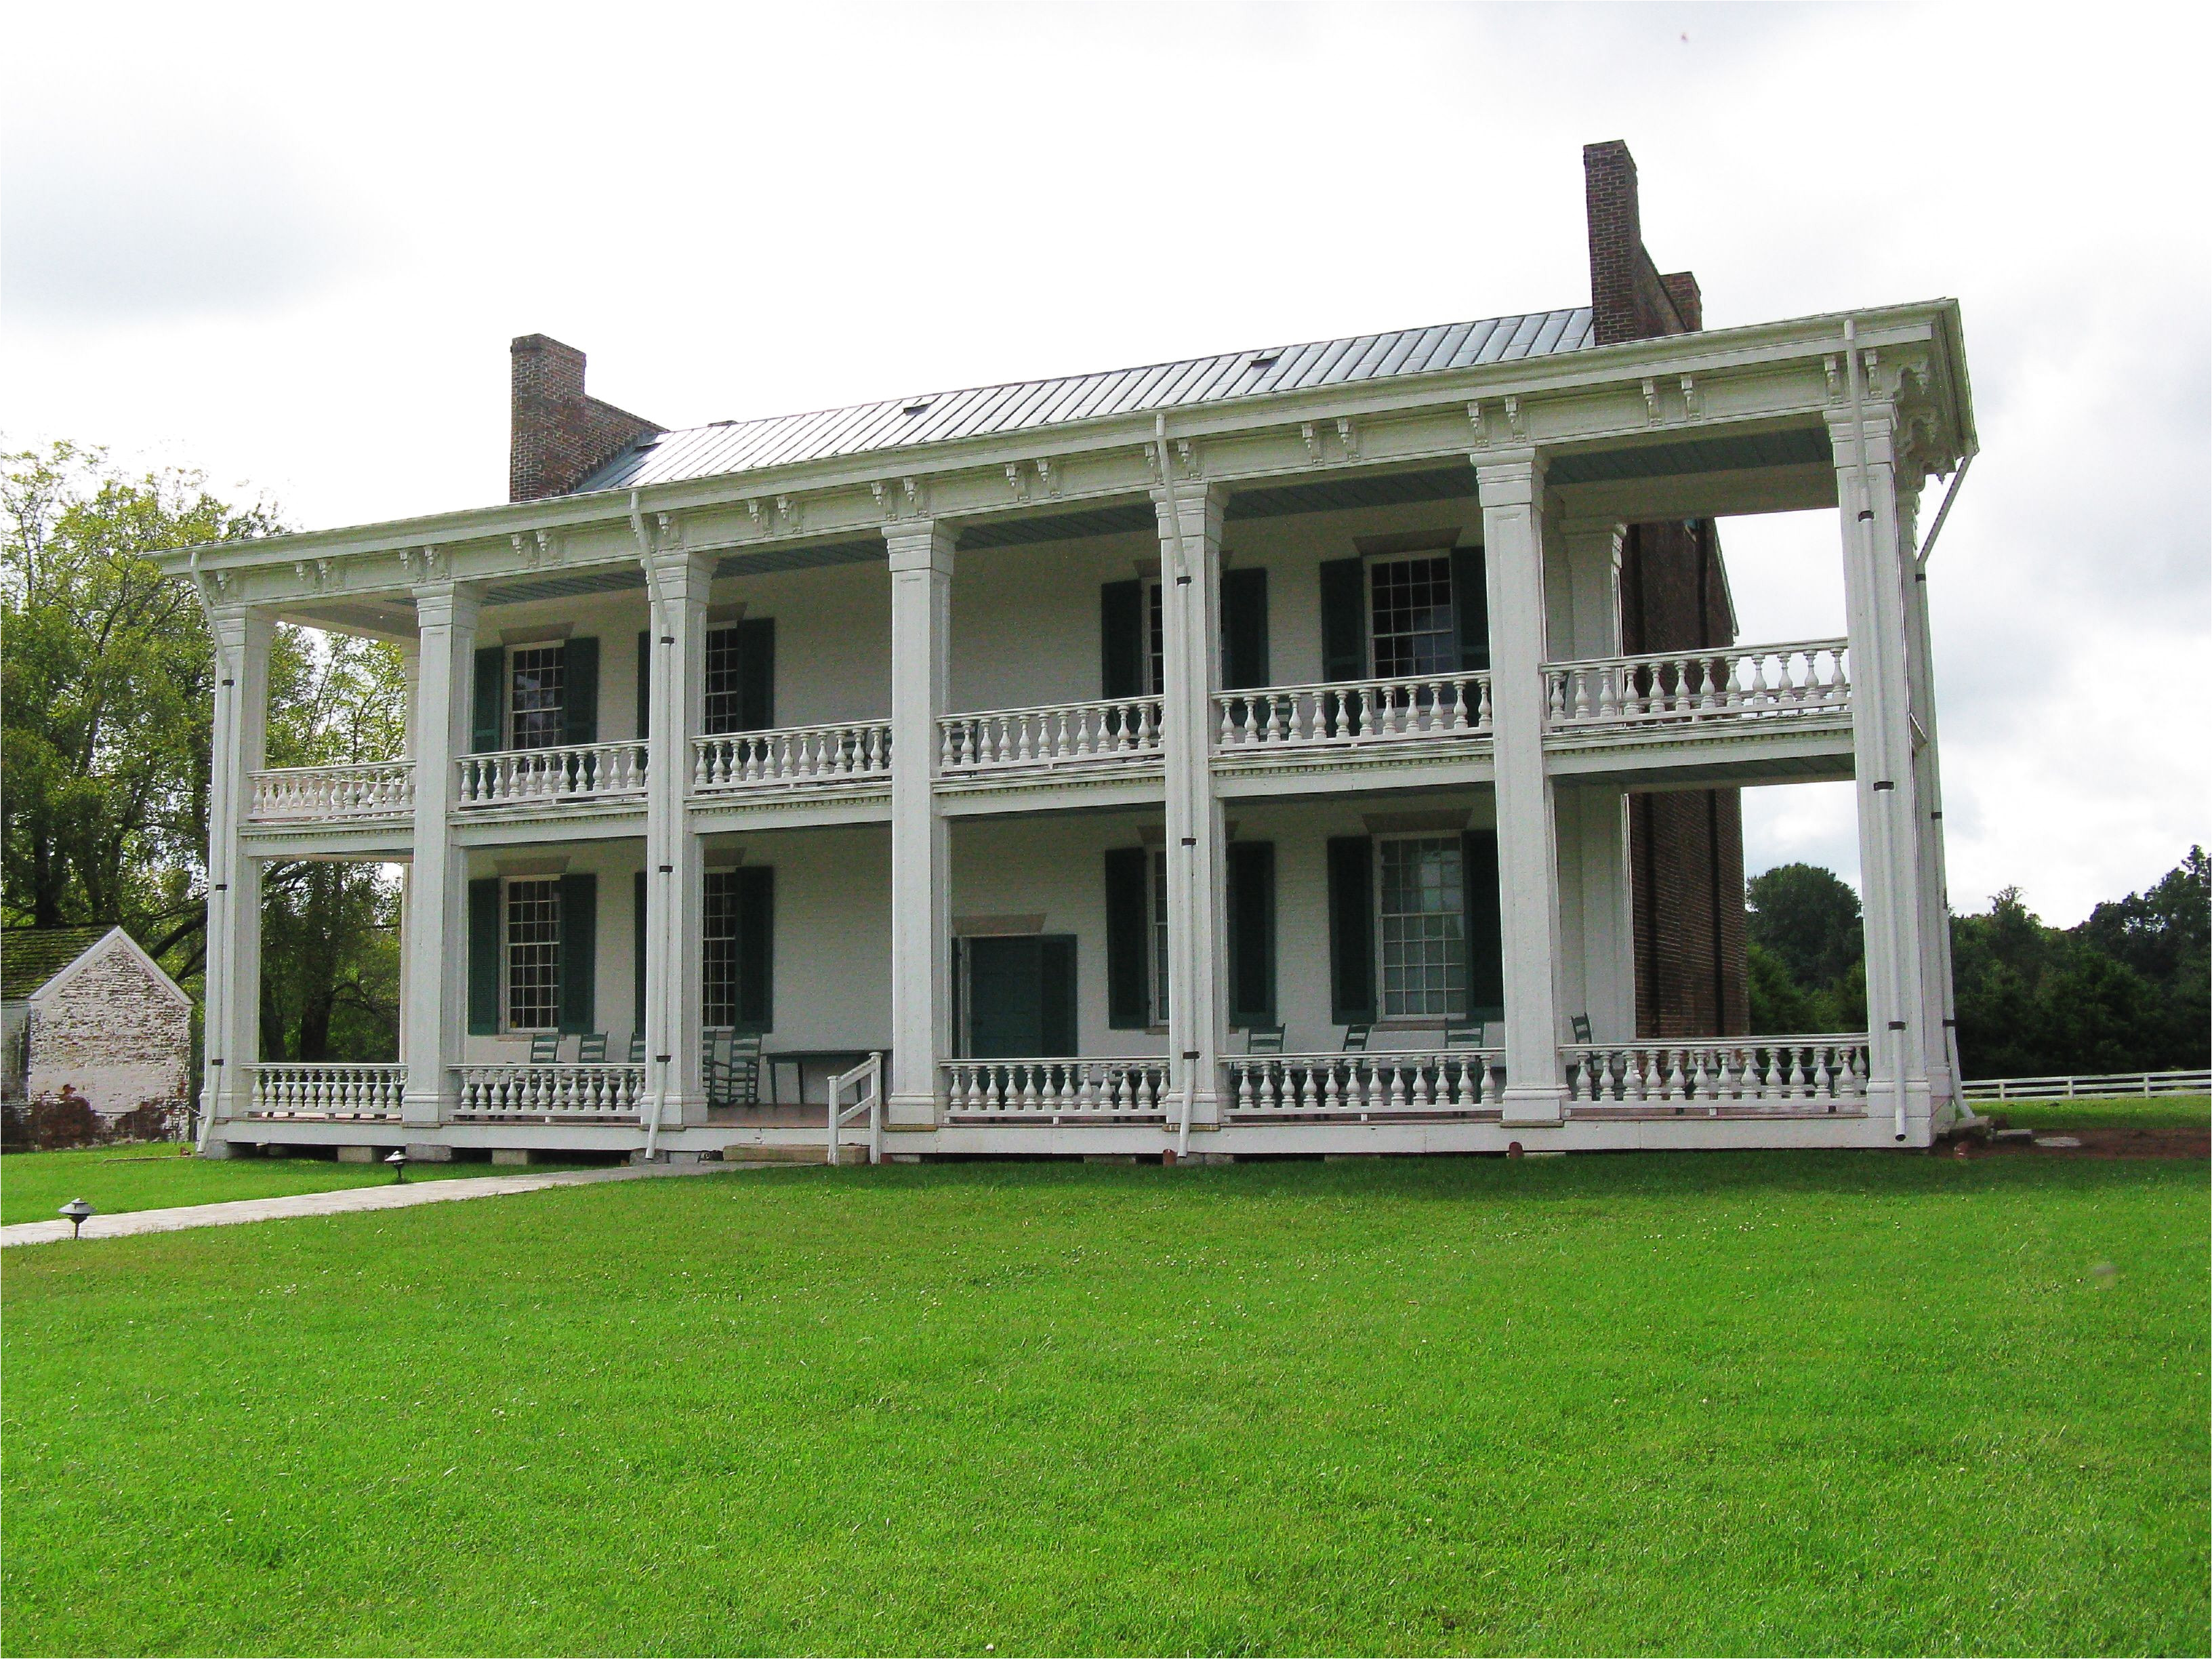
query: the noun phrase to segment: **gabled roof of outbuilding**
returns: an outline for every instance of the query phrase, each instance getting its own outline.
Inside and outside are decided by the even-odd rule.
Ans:
[[[51,928],[10,927],[0,931],[0,1000],[14,1002],[28,999],[106,935],[108,927],[94,926]]]
[[[1591,310],[1585,307],[1237,352],[1151,366],[903,398],[810,413],[674,430],[645,441],[605,465],[577,486],[578,493],[638,487],[1145,411],[1194,406],[1250,396],[1468,368],[1580,349],[1594,343]]]

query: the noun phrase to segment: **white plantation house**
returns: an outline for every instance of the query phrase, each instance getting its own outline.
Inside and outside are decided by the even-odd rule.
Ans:
[[[1280,1153],[1927,1144],[1956,1111],[1936,720],[1919,534],[1923,484],[1955,472],[1975,443],[1957,306],[1944,301],[1707,331],[1692,277],[1661,275],[1644,249],[1626,150],[1589,150],[1593,305],[671,432],[586,396],[582,354],[537,335],[515,341],[514,500],[478,510],[168,555],[202,592],[219,639],[207,1057],[210,1152],[263,1143],[405,1146],[416,1155],[592,1149],[681,1158],[848,1140],[887,1155]],[[1745,1036],[1739,790],[1856,781],[1870,1030]],[[256,1051],[258,871],[300,856],[405,862],[404,1009],[397,1066],[260,1065]],[[267,645],[277,620],[399,641],[413,665],[408,757],[378,765],[264,769]],[[1835,508],[1848,637],[1737,642],[1716,519]]]

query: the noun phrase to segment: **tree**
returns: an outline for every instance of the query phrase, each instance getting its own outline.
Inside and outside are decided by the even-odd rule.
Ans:
[[[1802,862],[1776,866],[1747,883],[1747,932],[1750,942],[1778,957],[1800,987],[1825,987],[1836,983],[1862,956],[1864,944],[1857,893],[1829,871]]]

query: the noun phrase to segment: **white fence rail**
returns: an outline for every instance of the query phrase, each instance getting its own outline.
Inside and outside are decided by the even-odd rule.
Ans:
[[[940,1066],[946,1086],[949,1119],[994,1121],[1025,1121],[1051,1123],[1112,1119],[1164,1119],[1171,1101],[1167,1061],[1152,1059],[1041,1058],[951,1061]]]
[[[1723,1109],[1772,1112],[1817,1108],[1825,1112],[1857,1104],[1864,1097],[1868,1073],[1868,1040],[1863,1035],[1820,1035],[1708,1042],[1568,1045],[1560,1051],[1568,1077],[1571,1110],[1718,1114]]]
[[[1851,704],[1846,640],[1838,639],[1745,647],[1729,647],[1546,665],[1544,671],[1549,723],[1555,731],[1686,723],[1784,720],[1849,713]]]
[[[368,763],[258,770],[250,775],[251,799],[247,815],[253,821],[313,821],[404,816],[412,811],[415,790],[415,767],[410,760]]]
[[[1224,752],[1326,744],[1343,744],[1480,736],[1490,732],[1492,723],[1491,681],[1485,672],[1407,678],[1256,689],[1215,694],[1217,749]]]
[[[1230,1079],[1227,1109],[1233,1116],[1257,1120],[1334,1117],[1373,1118],[1496,1111],[1500,1108],[1504,1077],[1502,1050],[1473,1048],[1431,1052],[1313,1054],[1235,1057],[1225,1060]]]
[[[264,1063],[255,1066],[249,1112],[252,1116],[371,1119],[395,1119],[401,1116],[407,1067],[402,1063],[341,1064],[303,1063]]]
[[[870,1164],[882,1163],[884,1127],[883,1054],[872,1054],[859,1066],[830,1079],[828,1093],[827,1162],[836,1165],[843,1132],[848,1126],[865,1117],[866,1123],[866,1147]],[[844,1100],[848,1088],[855,1094],[854,1103],[848,1106]]]
[[[782,728],[699,737],[693,739],[693,791],[708,793],[850,781],[856,779],[888,779],[890,767],[890,727],[885,721]]]
[[[1988,1079],[1966,1082],[1960,1091],[1966,1100],[1990,1102],[2212,1095],[2212,1071],[2197,1070],[2075,1076]]]
[[[645,1094],[645,1068],[637,1065],[596,1064],[474,1065],[454,1068],[458,1085],[455,1115],[466,1117],[632,1117],[641,1114]]]
[[[963,714],[939,719],[939,770],[945,776],[969,775],[999,769],[1051,769],[1156,757],[1161,750],[1161,702],[1158,697],[1139,697]]]
[[[476,754],[459,758],[459,805],[464,808],[546,803],[572,803],[640,794],[645,787],[647,745],[643,742],[629,741]]]

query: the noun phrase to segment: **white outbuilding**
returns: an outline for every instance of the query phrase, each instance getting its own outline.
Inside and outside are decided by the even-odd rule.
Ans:
[[[106,929],[10,929],[0,936],[0,1033],[3,1033],[7,1092],[21,1099],[58,1095],[68,1085],[104,1116],[114,1118],[144,1103],[180,1102],[188,1094],[191,1036],[191,1000],[121,927]]]

